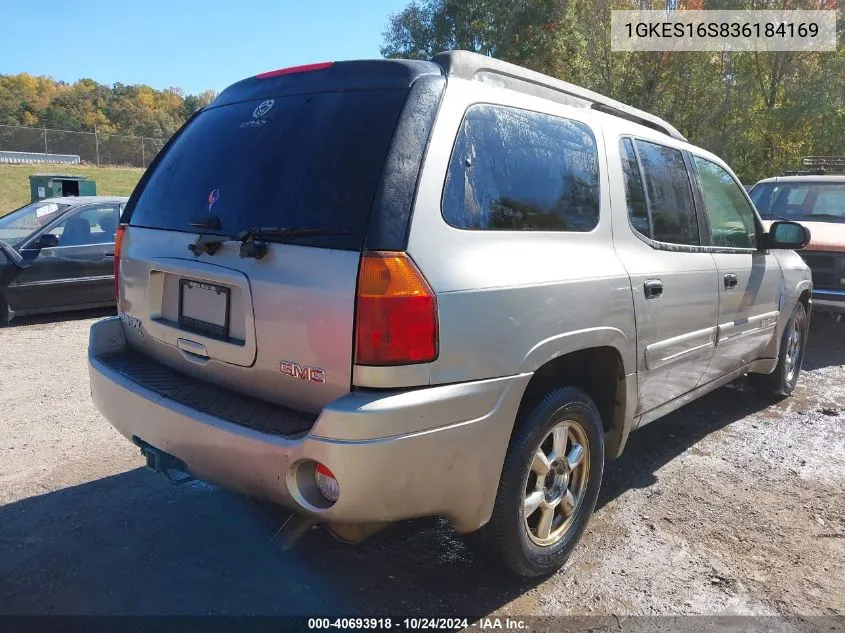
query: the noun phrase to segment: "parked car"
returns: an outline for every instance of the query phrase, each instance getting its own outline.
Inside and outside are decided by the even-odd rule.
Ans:
[[[757,183],[750,193],[751,197],[762,217],[768,223],[784,219],[798,221],[810,230],[811,240],[801,254],[812,271],[814,287],[813,296],[813,310],[834,315],[840,320],[845,316],[845,174],[826,173],[823,166],[836,167],[845,172],[845,157],[812,157],[804,160],[805,166],[821,171],[764,179]]]
[[[0,218],[0,324],[7,323],[16,316],[81,309],[114,305],[113,255],[115,235],[121,212],[128,198],[93,196],[50,198],[31,203]]]
[[[92,399],[108,421],[140,447],[151,468],[180,478],[181,472],[292,508],[302,523],[319,520],[344,538],[354,538],[388,522],[433,514],[448,518],[459,532],[482,531],[483,541],[516,574],[533,577],[558,570],[577,542],[596,504],[605,460],[619,457],[631,431],[744,374],[768,394],[786,396],[795,388],[804,352],[811,292],[810,270],[795,252],[808,238],[801,224],[776,221],[767,233],[737,178],[720,158],[690,144],[666,121],[578,87],[501,61],[466,52],[449,52],[429,62],[393,60],[337,62],[265,73],[232,85],[189,122],[159,154],[130,199],[118,237],[118,315],[91,328],[89,358]]]

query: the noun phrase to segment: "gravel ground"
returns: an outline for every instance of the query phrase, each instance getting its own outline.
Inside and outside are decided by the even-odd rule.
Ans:
[[[598,508],[578,549],[561,572],[539,583],[517,583],[492,571],[443,520],[417,521],[395,526],[356,548],[339,544],[321,529],[312,530],[294,552],[280,552],[269,541],[284,514],[198,482],[177,488],[143,469],[139,453],[101,418],[90,402],[85,359],[88,326],[103,313],[26,321],[0,332],[0,614],[260,614],[347,613],[361,614],[636,615],[650,614],[845,615],[845,324],[815,319],[800,385],[791,399],[767,406],[740,380],[633,434],[622,458],[608,465]]]

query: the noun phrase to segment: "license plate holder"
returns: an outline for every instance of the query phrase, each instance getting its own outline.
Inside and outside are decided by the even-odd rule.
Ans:
[[[229,338],[230,297],[230,288],[202,281],[187,279],[180,279],[179,286],[179,309],[178,320],[180,328],[215,339],[225,340]]]

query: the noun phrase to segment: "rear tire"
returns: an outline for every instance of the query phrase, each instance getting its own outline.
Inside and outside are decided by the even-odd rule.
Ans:
[[[486,548],[513,573],[526,578],[549,575],[562,567],[578,542],[594,509],[600,488],[604,462],[604,436],[601,417],[593,401],[582,391],[573,387],[562,387],[552,391],[519,419],[505,459],[494,509],[490,521],[481,529],[481,536]]]
[[[8,324],[10,320],[9,316],[9,312],[8,305],[2,293],[0,293],[0,328]]]
[[[784,330],[779,350],[779,360],[774,372],[770,374],[748,374],[749,382],[762,397],[769,398],[781,399],[789,396],[796,387],[804,356],[808,331],[809,321],[807,313],[803,303],[797,302]]]

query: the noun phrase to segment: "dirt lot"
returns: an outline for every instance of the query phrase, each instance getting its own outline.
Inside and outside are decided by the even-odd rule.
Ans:
[[[583,540],[564,570],[544,582],[517,584],[492,572],[443,521],[422,521],[394,527],[361,547],[342,546],[320,529],[309,534],[297,551],[282,553],[268,542],[281,520],[279,512],[198,483],[177,488],[143,469],[139,453],[101,418],[90,403],[85,359],[90,313],[64,320],[29,320],[0,332],[0,614],[222,614],[385,613],[444,614],[755,614],[845,615],[845,325],[817,319],[813,324],[803,377],[795,396],[772,407],[757,398],[742,379],[633,434],[623,458],[607,466],[600,504]]]

